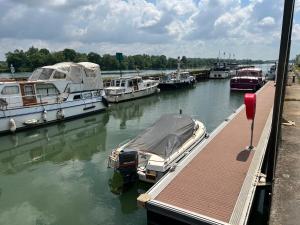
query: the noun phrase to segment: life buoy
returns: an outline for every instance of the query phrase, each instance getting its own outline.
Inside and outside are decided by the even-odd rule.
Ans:
[[[14,119],[11,118],[9,121],[9,129],[11,132],[15,132],[16,130],[16,124],[14,120]]]

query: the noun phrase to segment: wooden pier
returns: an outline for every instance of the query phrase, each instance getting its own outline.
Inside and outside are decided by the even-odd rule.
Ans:
[[[208,139],[203,142],[190,153],[177,166],[174,171],[168,173],[146,193],[138,197],[138,204],[146,208],[147,212],[148,224],[231,224],[235,225],[240,224],[246,224],[250,211],[256,187],[260,185],[264,185],[265,177],[260,172],[270,133],[275,89],[273,82],[268,82],[257,94],[257,101],[254,132],[254,149],[250,151],[245,148],[249,145],[251,122],[246,120],[245,109],[243,105],[232,115],[228,118],[212,133]]]

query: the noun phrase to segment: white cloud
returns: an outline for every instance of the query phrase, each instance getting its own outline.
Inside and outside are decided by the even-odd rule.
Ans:
[[[196,12],[197,11],[197,7],[194,1],[192,0],[169,0],[167,1],[163,0],[159,0],[158,3],[158,7],[159,7],[166,10],[167,11],[172,12],[179,16],[187,15],[188,14],[192,14]]]
[[[300,0],[295,0],[295,10],[296,12],[300,11]]]
[[[300,41],[300,24],[294,24],[293,27],[292,40],[295,41]],[[298,53],[299,55],[299,52]]]
[[[0,59],[4,59],[4,53],[19,48],[25,49],[29,46],[46,47],[55,50],[73,46],[76,50],[87,51],[93,51],[98,50],[100,54],[123,49],[128,52],[162,54],[175,57],[179,51],[185,51],[177,46],[193,46],[197,43],[201,43],[215,52],[229,45],[237,46],[235,52],[239,52],[241,45],[251,45],[253,49],[261,50],[261,45],[266,45],[269,50],[272,45],[274,50],[263,54],[257,54],[256,58],[269,58],[277,54],[280,35],[283,0],[277,0],[178,0],[158,0],[154,1],[138,0],[59,0],[49,1],[27,0],[2,0],[0,11]],[[185,49],[190,55],[196,56],[200,54],[198,49]],[[300,9],[300,0],[296,0],[296,12]],[[210,53],[201,47],[202,52]],[[297,37],[293,40],[300,41]],[[244,53],[236,55],[248,55]],[[295,22],[299,24],[300,20]]]
[[[264,17],[263,19],[259,21],[259,25],[264,26],[270,26],[275,24],[275,19],[272,17]]]

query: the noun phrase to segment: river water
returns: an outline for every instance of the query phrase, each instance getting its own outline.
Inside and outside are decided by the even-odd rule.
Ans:
[[[11,225],[50,225],[54,224],[67,225],[100,224],[107,225],[111,224],[122,225],[129,224],[146,225],[146,211],[138,208],[136,204],[137,196],[148,189],[149,185],[137,183],[125,189],[121,188],[118,174],[114,174],[112,170],[107,168],[107,158],[112,149],[121,143],[133,137],[156,121],[164,113],[178,113],[180,108],[184,112],[205,123],[209,132],[213,131],[220,123],[243,103],[243,93],[231,93],[229,87],[229,80],[211,80],[199,83],[190,89],[162,92],[156,95],[134,101],[126,102],[111,106],[106,112],[75,120],[17,133],[0,137],[0,224]]]

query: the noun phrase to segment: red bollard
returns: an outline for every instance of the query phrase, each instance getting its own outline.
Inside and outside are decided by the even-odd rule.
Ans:
[[[256,108],[256,94],[250,93],[246,93],[244,97],[244,101],[246,109],[246,116],[248,120],[252,120],[251,129],[251,133],[250,144],[248,148],[248,150],[252,150],[254,148],[253,145],[253,137],[254,123]]]

